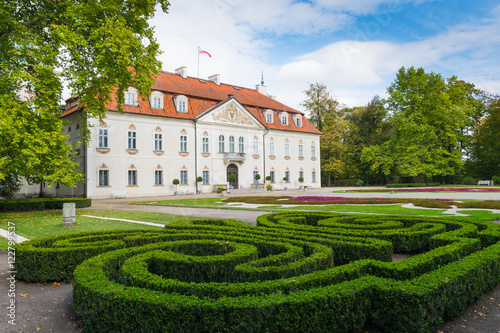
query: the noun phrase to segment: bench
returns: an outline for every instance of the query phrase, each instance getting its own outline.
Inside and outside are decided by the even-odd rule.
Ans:
[[[118,198],[128,198],[128,195],[126,191],[118,191],[114,192],[111,192],[111,195],[113,199]]]
[[[491,180],[492,181],[488,180],[482,180],[478,182],[478,186],[482,185],[493,186],[494,184],[495,183]]]

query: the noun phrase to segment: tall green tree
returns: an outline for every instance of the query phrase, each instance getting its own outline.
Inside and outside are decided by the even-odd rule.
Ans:
[[[327,185],[331,186],[332,178],[344,177],[346,170],[344,137],[348,129],[348,124],[345,118],[345,106],[340,103],[334,98],[333,98],[325,85],[321,83],[312,83],[306,91],[304,92],[307,98],[301,103],[309,113],[309,119],[314,126],[324,133],[320,141],[321,166],[322,178],[327,180]]]
[[[346,113],[346,119],[349,124],[349,130],[345,139],[346,151],[346,160],[351,178],[358,178],[367,183],[376,184],[383,183],[385,178],[382,173],[371,170],[371,164],[361,161],[361,155],[364,148],[384,143],[390,137],[391,129],[387,120],[387,114],[382,101],[376,94],[366,106],[349,108]]]
[[[123,91],[131,85],[137,88],[142,97],[147,97],[153,80],[151,76],[161,70],[161,63],[156,59],[160,52],[148,19],[152,18],[158,3],[165,13],[169,5],[167,0],[8,0],[0,2],[0,179],[24,176],[31,182],[59,182],[71,187],[83,179],[70,157],[73,151],[62,132],[62,122],[60,118],[60,103],[64,81],[83,107],[82,118],[104,116],[112,93],[116,93],[121,108],[124,101]]]
[[[466,162],[466,170],[470,176],[486,179],[490,179],[494,176],[500,176],[500,99],[496,99],[487,106],[486,113],[484,117],[480,120],[474,129],[469,148],[469,158]]]
[[[379,170],[386,174],[393,172],[400,175],[412,176],[417,181],[425,181],[436,175],[453,175],[459,172],[463,163],[460,143],[462,138],[460,129],[466,127],[467,113],[470,109],[464,96],[466,90],[463,83],[459,81],[455,77],[445,80],[441,75],[433,73],[426,73],[424,69],[411,67],[407,69],[403,67],[398,72],[395,80],[387,89],[389,96],[385,101],[386,108],[390,116],[389,121],[393,131],[389,140],[382,144],[364,148],[362,154],[362,160],[366,163],[372,163],[372,170]]]

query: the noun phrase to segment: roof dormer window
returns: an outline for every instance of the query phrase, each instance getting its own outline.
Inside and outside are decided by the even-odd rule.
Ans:
[[[294,122],[295,126],[301,128],[302,126],[302,115],[298,114],[294,114],[293,116],[292,114],[292,118]]]
[[[127,91],[125,91],[125,105],[132,106],[138,106],[138,93],[137,89],[133,88],[134,87],[129,87]]]
[[[186,96],[182,95],[178,95],[174,97],[174,101],[176,109],[177,112],[184,113],[188,113],[188,99]]]
[[[273,120],[273,110],[269,109],[265,109],[267,110],[264,110],[264,116],[266,123],[271,123],[271,125],[274,121]]]
[[[281,124],[287,126],[288,126],[288,113],[286,112],[280,112],[279,116]]]
[[[150,100],[150,104],[151,108],[156,109],[162,110],[163,108],[163,95],[161,92],[157,91],[153,91],[151,94]]]

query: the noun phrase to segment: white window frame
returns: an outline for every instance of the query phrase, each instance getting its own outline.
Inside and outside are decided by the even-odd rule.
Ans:
[[[253,155],[258,156],[259,154],[259,141],[257,140],[253,140],[252,145],[252,151]]]
[[[188,113],[188,107],[189,107],[188,103],[188,99],[186,96],[182,95],[178,95],[174,97],[174,101],[176,109],[177,112],[182,113]]]
[[[253,181],[254,183],[258,183],[258,181],[255,177],[258,173],[259,175],[259,171],[253,171]]]
[[[271,180],[270,181],[271,183],[275,183],[275,171],[270,171]]]
[[[108,187],[109,185],[109,170],[98,170],[98,187]]]
[[[203,180],[202,183],[203,185],[207,185],[210,184],[209,177],[209,171],[205,170],[202,171],[202,176]]]
[[[239,139],[239,152],[240,154],[244,154],[245,152],[245,142],[244,137],[240,136]]]
[[[219,134],[219,145],[218,152],[221,153],[225,153],[225,136],[221,134],[220,136]]]
[[[109,130],[106,128],[99,128],[98,131],[98,148],[109,148]]]
[[[230,135],[232,136],[229,136],[229,153],[235,153],[235,140],[234,136]]]
[[[127,133],[127,149],[137,149],[137,132],[134,130],[128,130]]]
[[[202,137],[202,153],[207,154],[210,152],[209,147],[209,137]]]
[[[289,182],[290,182],[291,178],[290,177],[290,171],[286,170],[288,171],[285,171],[285,178],[286,176],[288,180],[286,181]]]
[[[269,156],[275,156],[275,143],[273,142],[269,142]]]
[[[154,135],[154,150],[157,151],[163,151],[163,134],[161,133],[155,132]]]
[[[316,147],[315,145],[311,145],[311,158],[316,158]]]
[[[129,87],[127,91],[125,91],[125,105],[130,106],[138,106],[138,93],[136,89],[132,87]]]
[[[285,143],[284,150],[285,157],[290,157],[290,145],[289,143]]]
[[[180,173],[180,185],[188,185],[188,171],[186,170],[181,170]]]
[[[281,112],[279,116],[280,117],[280,121],[282,125],[288,126],[288,113],[284,112]]]
[[[303,178],[305,182],[304,174],[304,171],[299,171],[299,178]]]
[[[155,186],[165,185],[164,184],[163,170],[155,170]]]
[[[127,182],[128,186],[138,186],[138,183],[137,170],[128,170],[127,175],[128,173]]]
[[[298,148],[299,150],[299,158],[303,158],[304,156],[304,151],[303,147],[304,148],[303,144],[299,144]]]
[[[161,92],[157,91],[153,91],[151,94],[150,101],[150,107],[153,109],[157,109],[162,110],[163,108],[163,95]]]
[[[179,152],[188,152],[188,136],[185,134],[183,134],[179,136]]]
[[[316,182],[316,171],[312,171],[312,175],[311,173],[312,177],[312,182]]]

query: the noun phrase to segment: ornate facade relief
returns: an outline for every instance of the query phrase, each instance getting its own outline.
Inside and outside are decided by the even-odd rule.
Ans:
[[[249,117],[239,110],[237,106],[233,103],[229,103],[228,105],[221,108],[219,112],[213,114],[213,120],[220,122],[247,125],[254,125],[254,123]]]

